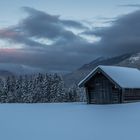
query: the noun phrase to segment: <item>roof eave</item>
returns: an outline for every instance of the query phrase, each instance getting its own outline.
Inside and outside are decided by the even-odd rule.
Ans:
[[[94,74],[95,72],[96,74],[96,71],[100,68],[98,67],[97,67],[89,73],[84,79],[79,82],[78,86],[80,87],[84,87],[85,85],[88,81]]]
[[[97,67],[90,73],[89,74],[89,75],[84,78],[78,85],[80,88],[83,87],[85,87],[85,84],[91,79],[89,78],[93,78],[91,77],[94,76],[94,73],[95,75],[98,70],[103,73],[103,74],[109,78],[109,80],[113,82],[117,87],[121,89],[122,88],[124,88],[122,86],[117,83],[106,73],[102,70],[102,67],[101,69],[99,65],[98,67]]]

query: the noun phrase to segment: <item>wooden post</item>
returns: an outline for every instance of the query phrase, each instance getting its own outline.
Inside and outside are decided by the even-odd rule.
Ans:
[[[89,93],[88,92],[88,88],[86,87],[85,86],[86,92],[87,104],[90,104]]]
[[[124,97],[125,89],[122,89],[121,92],[121,96],[120,99],[121,97],[120,102],[121,103],[125,102],[124,101]]]

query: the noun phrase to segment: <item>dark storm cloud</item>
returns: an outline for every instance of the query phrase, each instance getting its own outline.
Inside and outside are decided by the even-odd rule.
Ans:
[[[67,40],[71,41],[76,40],[81,38],[77,36],[72,32],[65,29],[64,26],[69,27],[71,27],[77,29],[88,29],[81,23],[76,21],[70,20],[62,20],[57,16],[50,15],[41,11],[36,10],[32,8],[26,7],[22,8],[28,13],[28,17],[19,22],[19,24],[14,27],[12,27],[5,29],[0,30],[0,37],[4,39],[9,39],[13,41],[18,43],[22,43],[29,46],[35,46],[33,47],[40,46],[40,47],[45,45],[40,43],[30,38],[32,38],[33,37],[37,39],[43,38],[44,39],[49,39],[52,41],[58,41],[58,42],[63,40],[63,41]]]
[[[96,45],[98,51],[99,47],[102,51],[101,52],[102,55],[117,55],[127,53],[139,52],[140,50],[140,12],[139,10],[130,14],[119,17],[116,21],[114,21],[111,27],[97,28],[99,29],[86,31],[85,30],[84,34],[89,35],[95,35],[101,37],[101,38],[100,42]]]
[[[62,24],[65,26],[79,29],[87,29],[89,28],[85,26],[81,23],[76,21],[70,20],[61,20]]]
[[[71,32],[67,30],[65,30],[64,26],[69,27],[71,27],[77,29],[88,29],[81,23],[76,21],[70,20],[61,20],[59,16],[56,16],[50,15],[41,11],[36,10],[32,8],[26,7],[22,8],[27,12],[28,12],[29,16],[22,21],[19,25],[19,28],[25,32],[25,36],[26,35],[31,37],[44,38],[48,37],[47,38],[55,40],[56,39],[62,37],[65,39],[71,39],[75,38],[75,35]]]
[[[10,42],[22,44],[28,46],[34,46],[38,47],[45,46],[42,44],[37,42],[30,39],[29,39],[25,36],[20,33],[19,33],[13,29],[7,28],[9,29],[1,29],[0,32],[0,37],[1,39],[10,41]]]
[[[89,29],[80,22],[72,20],[66,20],[60,19],[60,16],[58,16],[50,15],[44,12],[27,7],[22,8],[28,13],[28,16],[19,22],[17,25],[3,29],[0,30],[0,38],[14,43],[22,44],[25,48],[21,51],[16,52],[10,55],[11,59],[10,58],[11,63],[19,63],[46,68],[50,70],[62,70],[66,71],[72,69],[78,65],[82,65],[86,61],[80,62],[81,58],[82,57],[87,59],[88,54],[85,54],[86,47],[88,43],[85,39],[75,34],[71,31],[66,29],[68,28],[72,28],[78,30],[76,29],[83,31]],[[40,39],[49,39],[53,43],[48,45],[47,40],[45,43],[42,41],[37,41]],[[7,59],[0,59],[0,62],[3,62],[3,60],[8,61]],[[22,55],[16,55],[17,53]],[[5,56],[7,56],[6,54],[5,52]]]
[[[77,68],[83,64],[91,61],[95,58],[101,56],[111,56],[118,55],[126,53],[139,52],[140,50],[140,10],[127,15],[124,15],[113,20],[112,24],[108,27],[96,28],[95,27],[90,29],[80,22],[72,20],[64,20],[60,18],[60,16],[51,15],[44,12],[27,7],[22,8],[28,13],[28,16],[18,23],[17,25],[0,30],[0,39],[23,45],[24,47],[23,49],[14,52],[10,54],[4,53],[0,53],[0,62],[4,62],[19,63],[26,65],[44,68],[53,71],[68,71]],[[101,37],[100,41],[95,42],[90,44],[82,35],[93,37]],[[76,30],[81,30],[82,33],[76,34],[69,29],[73,28]],[[47,42],[47,40],[51,41],[52,43]]]

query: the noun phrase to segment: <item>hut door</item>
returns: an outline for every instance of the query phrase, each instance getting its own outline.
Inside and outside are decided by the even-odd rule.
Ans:
[[[110,94],[111,96],[110,92],[111,92],[109,88],[108,89],[106,85],[103,85],[102,81],[101,83],[96,84],[95,88],[94,91],[95,89],[94,93],[94,97],[97,103],[102,104],[107,104],[111,103],[111,98]]]
[[[96,103],[101,104],[107,104],[111,103],[111,96],[112,92],[110,84],[108,78],[107,80],[104,76],[100,75],[100,78],[99,76],[96,80],[95,78],[94,85],[94,92],[93,92],[94,94],[94,98]]]
[[[104,96],[102,92],[102,90],[101,86],[102,88],[101,83],[97,83],[99,84],[96,84],[96,89],[97,99],[96,97],[97,103],[102,104],[104,100]]]
[[[107,84],[106,86],[102,86],[102,100],[103,98],[102,103],[105,104],[110,104],[111,102],[111,89],[108,87],[107,89]]]
[[[94,78],[94,80],[93,78],[89,84],[88,90],[89,96],[89,102],[91,103],[104,104],[108,104],[112,103],[112,83],[110,83],[110,81],[101,73],[97,73]]]
[[[101,89],[100,95],[101,93],[102,101],[99,103],[106,104],[110,104],[111,102],[112,91],[111,88],[109,81],[106,79],[101,79],[103,80],[99,82],[101,82],[100,91]]]

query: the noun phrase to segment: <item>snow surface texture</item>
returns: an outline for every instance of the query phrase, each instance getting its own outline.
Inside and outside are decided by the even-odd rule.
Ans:
[[[99,68],[105,72],[110,78],[118,84],[119,84],[120,87],[125,88],[140,88],[140,70],[139,70],[135,68],[122,67],[116,66],[101,66],[103,65],[96,67],[92,72],[79,83],[79,85],[82,85],[82,87],[85,83],[87,81],[95,74],[94,72]]]
[[[129,104],[111,105],[88,105],[80,103],[75,104],[0,104],[0,139],[3,140],[140,140],[140,103]]]

